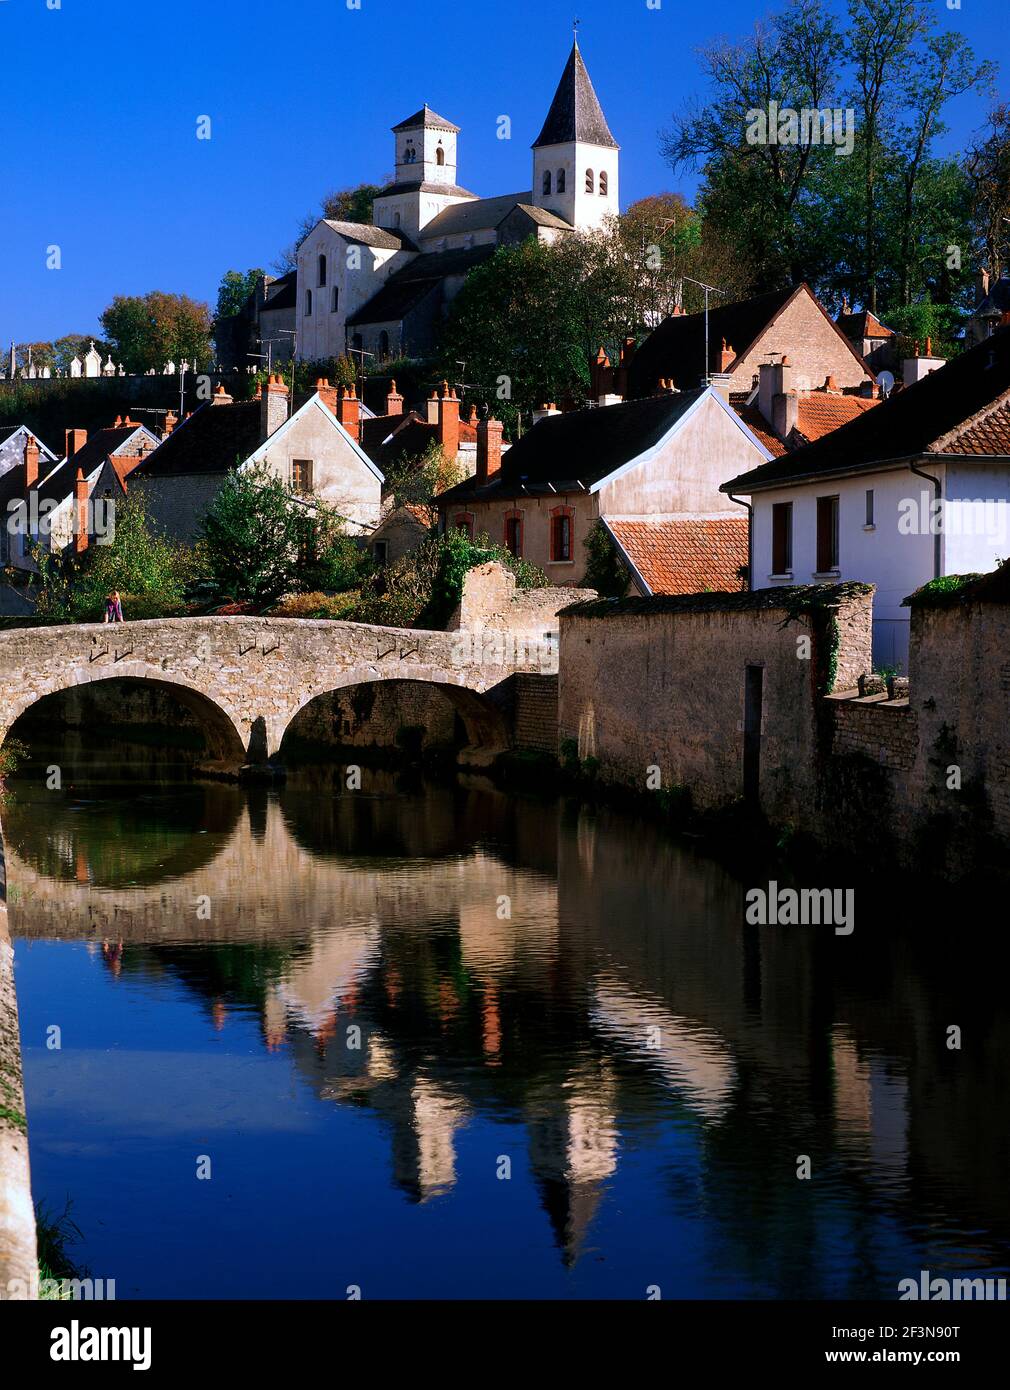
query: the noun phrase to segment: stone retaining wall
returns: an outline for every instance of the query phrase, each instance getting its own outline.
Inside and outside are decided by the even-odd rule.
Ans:
[[[35,1217],[31,1193],[26,1117],[23,1087],[19,1025],[13,966],[13,952],[8,931],[2,830],[0,826],[0,1298],[27,1298],[36,1287],[37,1269]]]

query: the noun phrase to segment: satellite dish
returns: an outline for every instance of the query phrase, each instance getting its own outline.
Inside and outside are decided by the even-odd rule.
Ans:
[[[882,394],[885,396],[889,395],[895,384],[895,378],[892,372],[885,370],[878,373],[878,382],[881,388]]]

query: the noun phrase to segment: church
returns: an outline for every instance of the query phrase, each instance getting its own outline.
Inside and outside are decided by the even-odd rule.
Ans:
[[[595,230],[619,210],[619,147],[609,129],[576,39],[539,137],[532,146],[532,189],[481,199],[458,183],[458,126],[426,106],[392,128],[395,141],[395,178],[374,200],[372,225],[322,219],[300,245],[297,264],[296,341],[298,358],[311,361],[340,356],[346,348],[359,349],[380,359],[422,354],[432,347],[441,318],[470,271],[492,255],[497,247],[531,238],[549,242],[570,232]]]

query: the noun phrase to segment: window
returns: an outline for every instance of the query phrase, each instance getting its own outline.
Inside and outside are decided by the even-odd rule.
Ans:
[[[398,211],[394,213],[394,222],[393,224],[395,228],[399,228],[401,225],[401,215]]]
[[[772,511],[772,574],[789,574],[792,569],[792,502],[773,504]]]
[[[466,513],[458,513],[454,519],[454,525],[456,529],[462,531],[471,541],[473,538],[474,518],[472,514]]]
[[[594,173],[592,169],[587,169],[585,177],[585,191],[591,195],[594,191]]]
[[[384,540],[380,540],[373,543],[373,555],[376,563],[381,566],[387,565],[388,559],[388,542]]]
[[[602,196],[606,196],[608,192],[608,174],[602,170],[599,177],[599,194]]]
[[[552,178],[550,170],[545,170],[543,174],[542,187],[543,195],[550,195],[552,190]]]
[[[339,308],[339,289],[337,286],[333,286],[331,292],[331,312],[338,312]]]
[[[564,169],[558,169],[556,176],[556,192],[560,194],[565,192],[566,186],[566,174]]]
[[[816,539],[817,553],[816,564],[818,573],[825,573],[839,568],[839,496],[817,497],[817,535]]]
[[[445,165],[445,153],[443,148],[439,146],[436,151],[436,164],[441,167]]]
[[[506,514],[504,525],[504,543],[507,550],[517,559],[522,557],[523,537],[522,515],[519,511]]]
[[[312,312],[312,292],[310,289],[306,289],[305,294],[305,306],[304,311],[306,316],[311,316]]]
[[[292,490],[297,494],[303,496],[311,494],[313,490],[313,461],[303,459],[293,459],[291,464],[292,480]]]
[[[404,151],[404,163],[411,163],[416,161],[416,151],[412,143],[408,142]]]
[[[390,342],[388,331],[384,330],[379,334],[379,355],[383,358],[389,358]]]
[[[551,534],[550,557],[552,562],[569,562],[572,558],[572,515],[569,509],[559,508],[551,515]]]
[[[317,285],[321,288],[326,286],[327,280],[327,264],[325,254],[320,253],[318,257],[318,272]]]
[[[868,489],[865,494],[865,524],[868,528],[874,526],[874,490]]]

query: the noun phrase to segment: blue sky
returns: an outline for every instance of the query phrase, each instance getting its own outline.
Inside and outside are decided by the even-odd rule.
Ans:
[[[663,0],[658,11],[642,0],[364,0],[356,10],[339,0],[58,0],[0,0],[0,47],[5,75],[5,138],[0,160],[0,342],[52,339],[68,331],[96,332],[99,314],[114,294],[163,289],[212,300],[224,270],[270,264],[326,190],[378,178],[391,171],[392,126],[426,102],[461,126],[459,181],[481,196],[529,188],[530,152],[570,49],[573,16],[579,15],[582,50],[622,153],[621,204],[668,188],[692,192],[693,179],[673,176],[659,156],[657,134],[684,99],[703,90],[694,48],[720,33],[742,35],[768,7],[749,0],[721,0],[718,8],[684,0]],[[935,0],[940,25],[962,28],[980,55],[999,56],[1010,36],[1010,0],[962,0],[959,11]],[[957,149],[984,118],[983,103],[967,97],[956,104],[948,146]],[[512,140],[495,138],[500,114],[512,117]],[[197,118],[211,116],[212,139],[196,140]],[[61,249],[62,269],[46,270],[46,247]],[[1010,94],[1010,59],[999,87]]]

